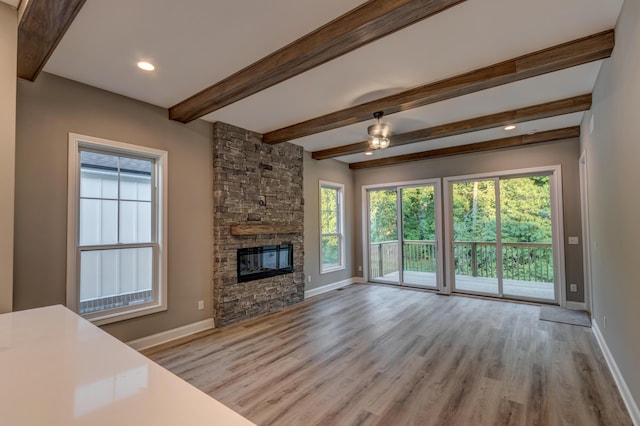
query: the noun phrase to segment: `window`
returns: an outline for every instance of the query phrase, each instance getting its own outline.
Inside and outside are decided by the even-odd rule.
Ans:
[[[344,212],[343,203],[344,185],[330,182],[320,181],[320,241],[321,273],[344,269],[344,248],[343,225]]]
[[[69,134],[68,220],[67,259],[67,306],[86,318],[101,324],[166,310],[166,249],[165,245],[167,197],[167,152],[74,134]]]

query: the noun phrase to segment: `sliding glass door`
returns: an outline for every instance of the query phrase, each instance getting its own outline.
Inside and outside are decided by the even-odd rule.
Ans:
[[[495,296],[500,294],[499,265],[498,249],[499,243],[497,239],[499,225],[496,216],[500,213],[496,210],[497,188],[497,179],[454,182],[451,188],[453,196],[453,254],[455,289],[459,291]]]
[[[400,278],[398,232],[398,192],[396,188],[374,189],[368,192],[369,210],[369,274],[370,280],[391,283],[400,283]]]
[[[555,301],[554,272],[553,221],[552,222],[550,176],[537,176],[504,178],[500,180],[501,188],[500,208],[501,216],[501,249],[503,264],[503,295],[514,298],[538,299],[548,301]]]
[[[382,188],[371,188],[367,190],[369,245],[369,281],[438,289],[441,285],[440,251],[438,246],[440,223],[439,181],[423,181],[425,182]]]
[[[400,194],[402,217],[401,227],[402,231],[402,282],[408,285],[438,288],[437,235],[438,225],[436,221],[437,217],[436,210],[436,185],[421,185],[421,186],[401,188]]]
[[[447,238],[450,243],[448,253],[448,279],[451,291],[524,300],[555,302],[560,301],[558,285],[562,280],[555,265],[561,239],[558,235],[559,214],[553,201],[556,190],[557,175],[552,171],[534,171],[527,173],[498,175],[494,177],[450,178],[444,179],[447,193]]]

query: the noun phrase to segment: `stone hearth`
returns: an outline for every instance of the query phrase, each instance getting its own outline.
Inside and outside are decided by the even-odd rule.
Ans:
[[[303,243],[303,232],[294,232],[301,230],[304,220],[303,207],[303,148],[287,143],[273,145],[263,144],[259,134],[217,121],[214,125],[213,175],[214,183],[214,317],[216,326],[222,326],[263,314],[276,311],[304,300]],[[237,279],[236,249],[289,243],[293,244],[293,273],[241,283]],[[286,232],[251,235],[232,235],[231,226],[274,225],[274,229],[282,229]]]

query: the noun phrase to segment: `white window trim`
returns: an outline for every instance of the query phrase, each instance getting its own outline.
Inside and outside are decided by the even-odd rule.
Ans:
[[[319,180],[319,191],[318,195],[319,205],[319,218],[318,222],[319,226],[319,269],[321,275],[346,269],[345,260],[345,243],[344,230],[345,208],[344,204],[345,196],[345,185],[340,183],[332,182],[323,180]],[[326,187],[339,190],[340,202],[339,214],[340,216],[338,233],[340,237],[340,265],[328,268],[323,268],[322,249],[322,238],[323,234],[322,229],[322,187]]]
[[[157,166],[156,180],[157,206],[157,227],[158,263],[157,268],[154,272],[154,301],[149,303],[130,308],[122,308],[88,315],[84,317],[98,326],[167,310],[167,265],[168,261],[166,240],[168,235],[167,228],[168,206],[167,194],[168,184],[168,152],[166,151],[72,133],[69,133],[68,152],[68,195],[67,218],[67,266],[66,289],[66,306],[75,312],[79,310],[79,293],[78,272],[79,265],[77,251],[78,240],[79,180],[78,172],[79,148],[106,150],[118,154],[138,156],[142,155],[155,159]]]

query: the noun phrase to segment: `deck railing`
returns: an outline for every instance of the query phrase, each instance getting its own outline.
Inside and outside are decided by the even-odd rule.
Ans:
[[[404,241],[403,247],[404,249],[404,267],[406,271],[427,272],[436,272],[436,245],[435,241]]]
[[[544,282],[553,282],[553,266],[552,245],[543,243],[502,243],[503,278],[525,281]],[[454,260],[455,274],[478,277],[497,278],[496,242],[474,242],[460,241],[454,243]],[[436,272],[436,241],[405,241],[403,245],[403,262],[405,271],[428,272]],[[377,278],[398,271],[398,241],[388,241],[380,243],[371,244],[370,273],[371,278]]]
[[[398,240],[394,241],[390,241],[379,243],[371,244],[370,257],[370,270],[371,278],[377,278],[398,271]]]

